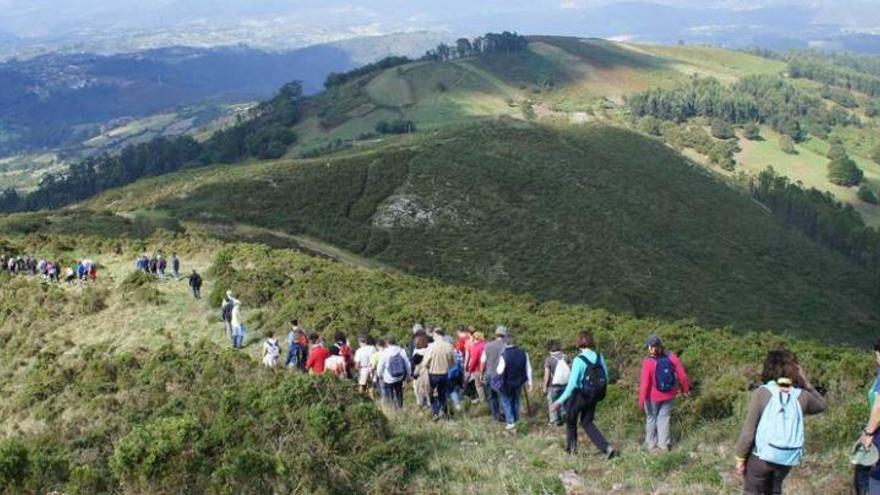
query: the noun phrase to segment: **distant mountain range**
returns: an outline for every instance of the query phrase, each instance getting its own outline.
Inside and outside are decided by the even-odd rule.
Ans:
[[[38,148],[54,148],[74,140],[86,138],[102,125],[119,118],[136,118],[184,106],[206,103],[226,103],[265,99],[286,82],[297,79],[302,81],[306,93],[318,92],[329,72],[348,70],[358,65],[392,54],[412,55],[422,53],[441,39],[438,34],[414,33],[403,35],[354,39],[337,44],[316,45],[289,51],[267,51],[244,47],[195,48],[172,47],[110,55],[52,53],[25,60],[9,60],[0,66],[0,156]]]
[[[636,41],[668,44],[677,42],[718,44],[730,47],[759,47],[779,49],[812,46],[880,53],[880,27],[880,7],[869,1],[849,0],[832,3],[821,0],[794,2],[787,5],[771,1],[701,2],[666,0],[647,2],[602,2],[570,0],[499,1],[471,2],[455,0],[434,6],[423,2],[363,0],[351,5],[341,0],[282,2],[241,3],[229,0],[193,1],[184,5],[158,0],[140,2],[121,0],[111,5],[90,0],[77,0],[53,9],[39,7],[44,1],[0,0],[0,27],[20,38],[16,44],[0,35],[0,58],[69,50],[105,53],[132,51],[176,45],[210,47],[244,44],[257,48],[279,50],[381,34],[430,30],[434,32],[475,34],[490,31],[514,30],[527,34],[552,32],[565,35],[628,39]]]

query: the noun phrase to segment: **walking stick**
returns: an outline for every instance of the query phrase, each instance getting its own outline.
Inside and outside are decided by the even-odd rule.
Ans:
[[[523,390],[525,399],[525,402],[527,410],[527,417],[531,418],[533,417],[532,412],[529,395],[528,388],[524,388]]]

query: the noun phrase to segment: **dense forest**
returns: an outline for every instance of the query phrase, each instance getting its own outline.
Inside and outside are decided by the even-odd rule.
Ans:
[[[86,160],[72,166],[67,174],[60,176],[49,174],[43,177],[37,190],[23,196],[12,188],[0,193],[0,212],[27,211],[58,208],[90,197],[105,190],[134,182],[141,178],[166,174],[186,167],[238,162],[249,158],[272,159],[283,155],[289,145],[296,141],[296,134],[289,129],[301,119],[302,87],[299,82],[292,82],[284,85],[275,97],[262,103],[255,108],[250,119],[239,121],[236,125],[218,132],[205,143],[200,143],[188,136],[173,138],[158,138],[148,142],[126,147],[117,155],[104,155]]]
[[[768,207],[773,214],[788,225],[796,228],[809,237],[846,256],[864,266],[868,266],[876,271],[880,266],[880,234],[877,230],[867,227],[860,216],[851,205],[844,205],[837,201],[831,193],[825,193],[813,188],[807,189],[778,174],[770,167],[750,181],[750,192],[753,197]]]
[[[749,76],[727,87],[715,79],[694,77],[688,82],[671,89],[656,88],[631,95],[627,100],[628,109],[636,117],[653,116],[660,119],[678,122],[683,122],[694,117],[705,117],[721,119],[731,124],[765,123],[778,132],[799,141],[811,134],[824,139],[834,126],[860,125],[859,120],[844,109],[836,107],[829,109],[820,98],[806,94],[781,77],[775,76]]]

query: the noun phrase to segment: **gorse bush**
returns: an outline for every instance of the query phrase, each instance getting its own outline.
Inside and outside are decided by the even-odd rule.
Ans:
[[[45,373],[32,372],[24,379],[27,387],[35,380],[50,384],[52,393],[33,399],[51,409],[79,400],[76,416],[52,418],[53,427],[40,434],[26,435],[0,443],[0,480],[8,493],[60,491],[75,493],[113,492],[142,493],[373,493],[384,487],[395,493],[394,481],[404,479],[424,453],[397,438],[375,405],[359,397],[353,385],[330,377],[315,379],[301,374],[267,373],[243,355],[217,349],[212,343],[200,342],[183,353],[167,347],[148,352],[137,358],[131,355],[110,355],[97,348],[70,367],[53,360]]]

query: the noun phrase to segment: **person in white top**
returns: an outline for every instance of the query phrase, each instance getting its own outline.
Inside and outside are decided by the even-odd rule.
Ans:
[[[398,408],[402,408],[403,404],[403,382],[412,375],[412,370],[410,362],[402,348],[397,345],[396,337],[390,335],[385,338],[386,346],[380,356],[377,368],[377,373],[381,380],[381,385],[383,388],[383,397],[388,405]]]
[[[277,364],[280,353],[280,347],[278,341],[274,337],[274,335],[270,332],[267,337],[264,347],[263,365],[269,368],[274,368]]]
[[[359,336],[359,347],[355,353],[354,358],[355,365],[358,373],[358,384],[361,392],[366,393],[369,387],[372,368],[372,357],[377,351],[372,337],[368,336]]]

